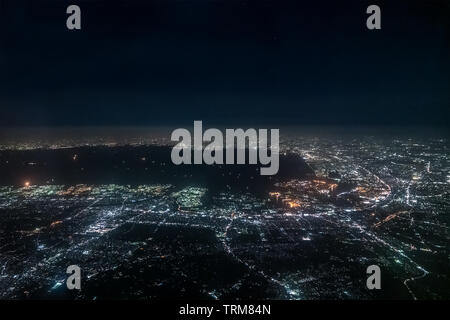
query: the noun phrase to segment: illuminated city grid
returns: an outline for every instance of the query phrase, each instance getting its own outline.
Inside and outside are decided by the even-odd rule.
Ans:
[[[52,184],[38,185],[24,178],[22,186],[4,186],[0,188],[0,297],[9,299],[24,298],[73,298],[82,299],[125,298],[186,297],[211,299],[242,298],[309,299],[370,299],[374,298],[435,299],[450,297],[450,254],[449,211],[450,158],[447,140],[435,138],[422,139],[367,137],[351,139],[283,136],[280,144],[284,151],[300,154],[317,175],[314,179],[302,180],[294,179],[275,184],[264,198],[243,192],[224,191],[214,195],[212,201],[204,201],[207,189],[194,185],[176,189],[173,184],[131,185],[58,185]],[[91,143],[66,140],[50,145],[39,142],[2,145],[2,149],[67,148]],[[82,291],[68,291],[65,287],[66,267],[77,263],[82,269]],[[372,264],[380,265],[382,272],[382,291],[371,291],[366,288],[366,267]],[[125,142],[130,144],[165,143],[153,140]],[[103,145],[116,146],[107,140],[101,140]],[[81,155],[73,154],[74,162]]]

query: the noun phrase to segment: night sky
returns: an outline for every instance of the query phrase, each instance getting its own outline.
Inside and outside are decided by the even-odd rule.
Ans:
[[[193,120],[203,120],[209,124],[296,125],[318,124],[349,125],[450,125],[450,2],[446,0],[359,1],[236,1],[232,0],[82,1],[42,1],[0,0],[0,126],[155,125],[192,124]],[[78,3],[82,12],[82,28],[79,32],[66,29],[66,6]],[[380,5],[382,13],[382,30],[366,29],[366,7],[371,4]]]

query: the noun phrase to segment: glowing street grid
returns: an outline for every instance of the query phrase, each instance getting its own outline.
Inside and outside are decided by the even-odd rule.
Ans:
[[[385,139],[370,137],[346,140],[327,138],[284,136],[281,143],[285,152],[293,152],[302,156],[318,177],[302,181],[294,179],[276,184],[263,200],[249,193],[222,192],[205,202],[206,189],[193,185],[177,190],[170,184],[138,185],[35,185],[27,180],[22,187],[4,186],[0,188],[0,298],[75,298],[79,299],[183,297],[213,299],[241,298],[288,299],[368,299],[376,298],[433,299],[450,298],[450,254],[449,211],[450,158],[447,140],[441,139]],[[82,291],[68,291],[65,286],[66,268],[73,263],[82,268]],[[382,271],[382,291],[366,289],[366,267],[372,264],[378,264]]]

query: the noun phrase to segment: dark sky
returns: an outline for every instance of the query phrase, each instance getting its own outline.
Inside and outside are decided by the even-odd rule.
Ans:
[[[344,1],[265,1],[204,0],[48,1],[0,0],[0,125],[25,126],[46,125],[144,125],[190,123],[194,120],[225,124],[235,123],[285,125],[322,124],[449,125],[450,91],[450,6],[448,0]],[[66,6],[77,3],[82,9],[82,31],[69,31],[66,27]],[[369,31],[366,27],[366,7],[371,4],[380,5],[382,12],[382,30]]]

